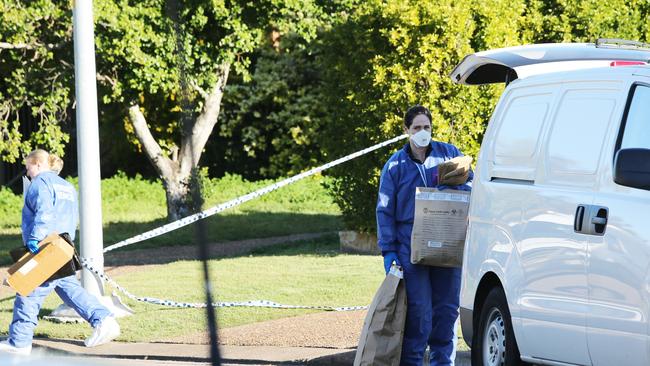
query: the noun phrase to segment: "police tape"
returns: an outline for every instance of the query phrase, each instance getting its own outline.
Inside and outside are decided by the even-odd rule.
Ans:
[[[247,194],[195,214],[159,227],[116,243],[105,248],[104,253],[162,235],[218,213],[269,193],[292,183],[363,155],[408,137],[408,135],[404,134],[348,155],[328,163],[262,188]]]
[[[88,263],[88,260],[84,258],[79,258],[83,267],[91,272],[100,279],[118,290],[130,299],[135,301],[147,303],[155,305],[180,308],[206,308],[208,304],[204,303],[180,302],[169,300],[150,297],[141,297],[133,295],[111,278]],[[211,303],[214,308],[233,307],[247,307],[266,308],[289,309],[303,309],[329,311],[348,311],[365,310],[369,306],[352,306],[342,307],[320,306],[288,305],[265,300],[254,300],[242,302],[221,302]]]
[[[408,135],[404,134],[348,155],[321,166],[299,174],[224,203],[187,217],[124,240],[105,248],[104,253],[155,237],[188,225],[195,222],[269,193],[287,185],[363,155],[408,137]],[[112,286],[132,300],[162,306],[184,308],[203,308],[208,307],[206,303],[179,302],[175,301],[150,297],[140,297],[132,294],[104,273],[93,267],[86,258],[81,258],[81,265],[95,275],[104,282]],[[348,311],[365,310],[369,306],[351,306],[343,307],[321,306],[290,305],[282,304],[266,300],[253,300],[244,302],[217,302],[212,304],[213,307],[256,307],[286,309],[304,309],[328,311]]]

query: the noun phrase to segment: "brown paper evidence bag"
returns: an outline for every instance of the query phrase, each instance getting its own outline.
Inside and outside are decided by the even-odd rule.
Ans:
[[[369,308],[365,319],[354,362],[354,366],[398,366],[400,363],[402,343],[407,309],[406,292],[402,270],[393,266],[378,290]]]

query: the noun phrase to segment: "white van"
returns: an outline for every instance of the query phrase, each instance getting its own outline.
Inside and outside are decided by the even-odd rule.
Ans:
[[[627,41],[606,40],[591,44],[553,44],[516,47],[477,53],[466,57],[451,73],[452,80],[460,84],[508,83],[495,110],[485,133],[475,172],[464,256],[460,308],[463,336],[472,349],[473,365],[513,365],[525,362],[550,365],[650,365],[650,65],[650,48]],[[539,65],[546,63],[540,74]]]

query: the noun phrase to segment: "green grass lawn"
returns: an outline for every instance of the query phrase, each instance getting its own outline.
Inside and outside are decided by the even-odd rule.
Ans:
[[[329,238],[300,244],[292,244],[266,249],[247,256],[213,260],[209,262],[214,293],[217,301],[268,300],[285,304],[339,306],[368,305],[384,276],[380,257],[343,254],[338,253],[338,243]],[[204,302],[201,265],[199,261],[179,261],[116,277],[118,283],[137,295],[191,302]],[[144,342],[171,338],[206,330],[205,309],[181,309],[164,307],[126,300],[127,304],[135,311],[135,315],[119,320],[123,330],[119,340]],[[257,308],[217,308],[218,326],[229,327],[278,318],[306,314],[315,311]],[[41,320],[36,330],[37,336],[82,339],[91,333],[87,324],[56,324]],[[0,324],[10,324],[13,298],[0,299]],[[46,299],[41,314],[46,315],[62,302],[53,294]],[[0,332],[5,335],[8,330],[4,326]]]

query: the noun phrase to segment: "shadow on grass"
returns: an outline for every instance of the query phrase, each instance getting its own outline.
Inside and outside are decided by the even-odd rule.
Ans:
[[[208,258],[213,259],[258,256],[290,256],[303,255],[334,256],[339,254],[338,235],[334,232],[327,232],[323,233],[310,233],[268,238],[212,243],[208,245]],[[105,258],[106,267],[133,265],[165,264],[183,260],[199,260],[198,252],[195,246],[183,246],[165,247],[119,251],[108,253]]]
[[[265,239],[309,233],[334,233],[342,228],[341,218],[337,215],[294,213],[245,212],[236,214],[216,215],[205,219],[208,241],[215,244],[210,245],[212,258],[257,254],[261,247],[273,246],[291,241],[309,241],[315,237],[293,237],[283,241]],[[107,265],[163,264],[182,259],[196,259],[196,222],[177,230],[104,254]],[[127,222],[113,223],[104,226],[104,242],[106,246],[167,224],[166,220],[157,220],[143,223]],[[20,234],[0,234],[0,265],[7,266],[11,264],[9,250],[23,244]],[[290,243],[287,255],[307,254],[310,250],[318,251],[323,242],[319,244],[291,253],[290,247],[295,245]],[[334,234],[329,234],[328,241],[332,245],[339,242]],[[266,255],[274,255],[273,248],[258,253]],[[227,246],[239,246],[231,249]],[[112,258],[117,258],[112,264]]]
[[[267,247],[258,248],[250,251],[249,256],[296,256],[307,255],[329,257],[333,257],[341,254],[338,236],[336,233],[332,233],[319,238],[291,243],[287,243],[279,244]]]
[[[208,242],[217,242],[259,238],[264,238],[302,233],[311,233],[333,231],[339,230],[343,227],[340,216],[335,215],[292,213],[247,212],[238,214],[217,215],[204,219],[207,231]],[[119,250],[150,248],[165,246],[188,245],[196,244],[196,222],[187,226],[151,239],[130,246]],[[108,245],[115,243],[141,233],[167,224],[166,220],[158,220],[146,223],[117,223],[108,225],[104,229],[104,242]]]

